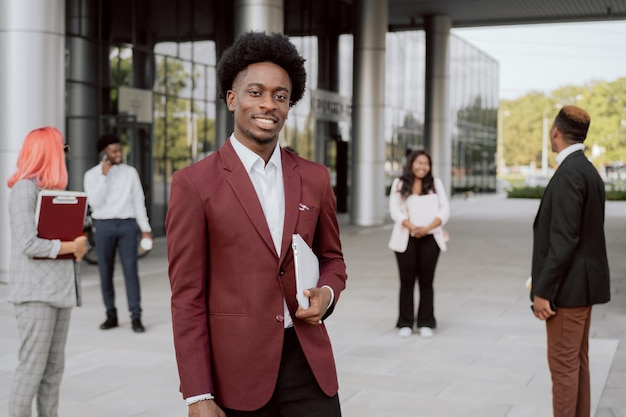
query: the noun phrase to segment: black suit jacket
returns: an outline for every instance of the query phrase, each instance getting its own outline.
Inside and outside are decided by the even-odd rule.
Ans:
[[[545,191],[533,226],[534,238],[532,260],[532,278],[531,301],[535,295],[552,300],[557,307],[579,307],[608,302],[610,298],[609,274],[604,231],[605,197],[604,184],[597,171],[581,151],[576,151],[565,158],[556,171]]]

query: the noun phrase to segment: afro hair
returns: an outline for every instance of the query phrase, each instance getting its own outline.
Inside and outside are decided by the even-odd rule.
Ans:
[[[292,105],[298,102],[304,94],[306,79],[306,72],[304,66],[305,59],[300,55],[295,46],[291,43],[286,35],[277,33],[267,34],[263,32],[247,32],[236,39],[234,43],[224,51],[218,63],[217,72],[221,98],[225,99],[227,91],[231,89],[234,81],[238,74],[243,71],[251,64],[263,62],[270,62],[279,66],[286,71],[292,84],[292,89],[290,100]]]
[[[121,143],[120,138],[114,134],[104,134],[97,139],[96,146],[97,152],[99,153],[106,149],[109,145],[117,143]]]

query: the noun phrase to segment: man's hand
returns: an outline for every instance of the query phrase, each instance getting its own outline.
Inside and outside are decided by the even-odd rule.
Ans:
[[[189,404],[188,417],[227,417],[223,410],[218,406],[214,400],[203,400],[190,405]]]
[[[535,295],[533,301],[533,310],[536,317],[540,320],[546,320],[555,315],[557,312],[553,311],[550,305],[550,301]]]
[[[106,176],[110,170],[113,164],[112,163],[112,162],[106,154],[105,154],[102,159],[102,163],[101,166],[102,170],[102,174]]]
[[[331,298],[331,293],[329,288],[311,288],[303,292],[310,300],[310,307],[306,310],[299,306],[296,312],[296,317],[310,324],[315,325],[320,324],[322,319],[328,308]]]

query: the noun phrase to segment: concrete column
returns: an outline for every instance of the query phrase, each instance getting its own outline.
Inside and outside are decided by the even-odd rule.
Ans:
[[[268,33],[283,33],[284,27],[284,7],[283,0],[235,0],[235,36],[250,31],[264,31]]]
[[[98,14],[97,3],[87,0],[69,0],[68,5],[68,32],[76,35],[69,38],[68,48],[67,115],[67,140],[71,147],[71,158],[68,162],[69,180],[68,188],[74,190],[83,190],[83,174],[98,162],[95,143],[99,134],[99,128],[101,108],[99,59],[101,55],[108,63],[108,53],[101,53],[101,49],[97,43]]]
[[[450,31],[452,24],[450,17],[437,15],[425,17],[426,43],[425,98],[425,114],[424,141],[426,150],[432,155],[432,171],[434,176],[441,178],[446,187],[446,191],[450,196],[451,182],[451,151],[452,147],[451,130],[451,119],[449,105],[449,85],[450,81],[449,70],[450,55],[449,50]]]
[[[355,2],[356,13],[354,40],[354,62],[351,158],[352,162],[350,195],[351,199],[350,215],[352,223],[361,226],[383,225],[386,212],[384,174],[385,149],[384,132],[384,120],[385,56],[388,8],[388,0],[360,0]]]
[[[6,272],[9,268],[10,236],[7,205],[10,190],[6,186],[6,179],[16,170],[16,162],[20,147],[26,134],[33,129],[47,125],[53,126],[64,132],[65,124],[65,0],[0,0],[0,56],[2,60],[0,67],[0,275],[0,281],[6,281]]]

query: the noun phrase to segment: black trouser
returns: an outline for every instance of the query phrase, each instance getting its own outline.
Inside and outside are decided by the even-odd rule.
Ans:
[[[253,411],[242,411],[223,409],[227,417],[341,417],[338,395],[329,398],[320,388],[308,364],[297,338],[295,329],[285,329],[285,338],[277,383],[270,401],[260,409]]]
[[[434,297],[433,284],[436,265],[440,254],[440,250],[432,234],[419,239],[410,236],[407,250],[403,253],[396,252],[396,256],[400,277],[399,312],[397,327],[413,327],[414,321],[414,286],[417,278],[420,292],[419,305],[417,315],[417,326],[435,328],[436,324],[434,313]]]

